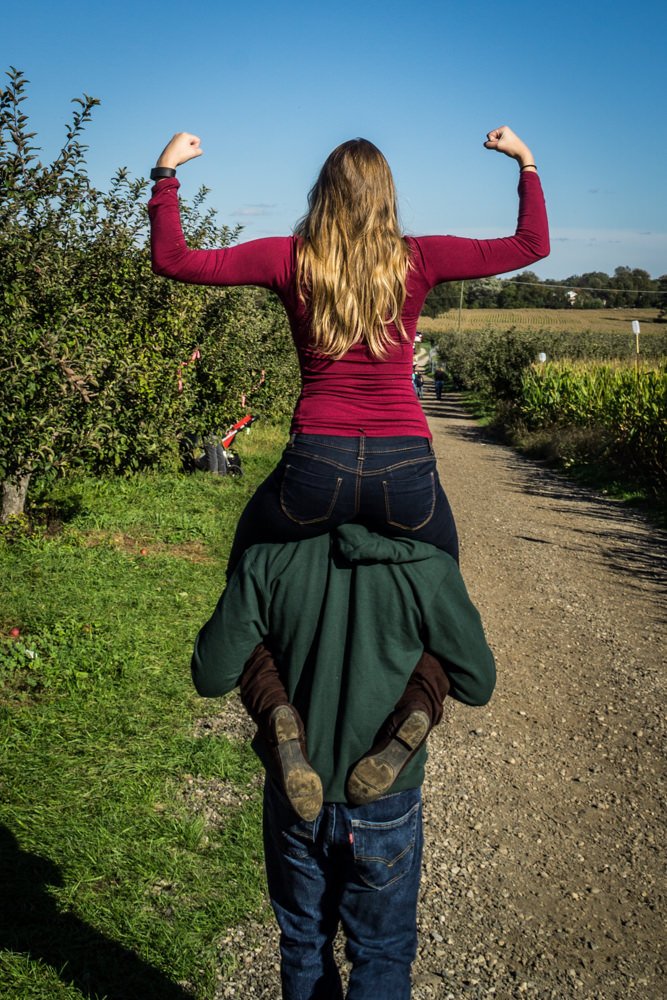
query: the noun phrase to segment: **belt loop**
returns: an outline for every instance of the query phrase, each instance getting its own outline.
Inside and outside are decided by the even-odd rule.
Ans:
[[[366,433],[363,428],[358,428],[358,435],[359,433],[357,454],[358,462],[359,460],[363,461],[365,454],[365,447]]]
[[[296,443],[297,434],[294,432],[289,435],[288,444],[288,446],[292,446]]]

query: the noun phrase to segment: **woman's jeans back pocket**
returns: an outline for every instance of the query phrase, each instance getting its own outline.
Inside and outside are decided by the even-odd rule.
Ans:
[[[435,460],[428,459],[407,465],[400,469],[392,470],[382,483],[384,494],[386,520],[388,525],[404,530],[415,531],[426,526],[433,517],[436,503],[436,483]]]
[[[352,819],[353,846],[356,872],[363,883],[373,889],[383,889],[403,878],[411,869],[414,861],[415,847],[420,827],[420,803],[416,803],[407,813],[395,820],[380,822]]]
[[[280,502],[283,513],[291,520],[302,525],[315,524],[328,521],[333,514],[343,481],[342,477],[334,466],[321,462],[307,461],[307,465],[303,467],[298,455],[291,460],[285,463],[280,492]]]

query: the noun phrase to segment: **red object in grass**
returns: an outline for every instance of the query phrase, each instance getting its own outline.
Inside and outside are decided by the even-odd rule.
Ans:
[[[237,434],[240,430],[248,427],[254,420],[254,416],[247,414],[231,427],[221,442],[224,449],[229,448]]]
[[[21,633],[19,628],[17,627],[13,627],[10,631],[9,635],[13,638],[19,638]]]
[[[140,551],[140,555],[143,556],[147,556],[148,554],[148,549],[146,548],[142,548]]]

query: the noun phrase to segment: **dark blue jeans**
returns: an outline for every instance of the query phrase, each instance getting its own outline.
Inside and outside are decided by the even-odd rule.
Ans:
[[[438,477],[432,444],[428,439],[411,436],[382,438],[329,436],[299,434],[292,437],[278,466],[258,488],[240,518],[229,561],[228,574],[232,572],[246,549],[256,543],[297,541],[324,533],[343,523],[359,521],[377,532],[426,541],[447,552],[458,561],[458,539],[453,514]]]
[[[365,806],[353,807],[337,803],[326,803],[315,822],[299,821],[281,791],[267,778],[264,802],[264,843],[269,895],[281,932],[281,979],[284,1000],[342,1000],[343,993],[332,945],[340,922],[347,938],[346,953],[352,967],[346,1000],[410,1000],[410,971],[417,947],[416,914],[423,846],[421,789],[413,789],[390,795]]]

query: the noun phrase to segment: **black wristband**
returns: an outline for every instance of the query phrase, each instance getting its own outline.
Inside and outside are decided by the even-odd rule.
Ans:
[[[150,179],[156,181],[165,178],[171,178],[176,176],[176,169],[164,167],[153,167],[150,172]]]
[[[530,164],[525,164],[520,167],[520,172],[521,172],[529,167],[533,167],[533,168],[537,169],[536,164],[532,163],[528,163]]]

